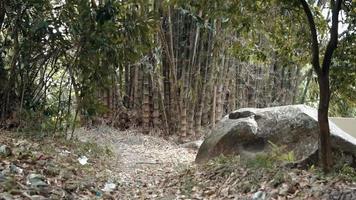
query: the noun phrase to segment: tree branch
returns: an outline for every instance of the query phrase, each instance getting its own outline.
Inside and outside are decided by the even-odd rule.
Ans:
[[[321,73],[320,65],[319,60],[319,46],[317,36],[316,26],[314,20],[313,15],[308,4],[305,0],[300,0],[301,3],[303,7],[305,13],[307,17],[311,33],[312,51],[312,64],[314,69],[318,75]]]
[[[333,53],[337,47],[338,39],[338,17],[341,6],[342,0],[332,0],[330,2],[332,10],[332,25],[330,31],[330,39],[327,46],[324,57],[322,65],[322,72],[323,74],[327,74],[329,73],[330,65]]]

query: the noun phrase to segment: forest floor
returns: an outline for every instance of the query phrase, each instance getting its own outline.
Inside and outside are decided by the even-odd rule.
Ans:
[[[10,200],[15,199],[168,199],[252,199],[256,200],[271,199],[356,199],[356,171],[352,168],[344,166],[341,170],[326,176],[313,167],[307,170],[292,169],[276,165],[266,158],[245,162],[236,157],[230,158],[220,157],[204,165],[198,166],[193,163],[197,150],[184,147],[175,143],[173,138],[166,140],[156,136],[144,135],[136,131],[119,131],[104,127],[89,130],[81,129],[76,130],[77,142],[50,138],[42,139],[6,132],[0,133],[0,199]]]
[[[118,188],[119,192],[116,196],[126,199],[156,198],[166,196],[161,185],[167,178],[175,175],[179,172],[187,168],[192,165],[196,155],[197,149],[184,148],[173,141],[166,140],[160,137],[149,135],[144,135],[137,131],[117,131],[110,128],[101,127],[101,128],[88,131],[82,130],[77,132],[79,139],[84,142],[96,142],[100,145],[105,146],[110,146],[114,155],[111,161],[112,178],[119,183]],[[167,199],[174,199],[174,193],[173,196]]]

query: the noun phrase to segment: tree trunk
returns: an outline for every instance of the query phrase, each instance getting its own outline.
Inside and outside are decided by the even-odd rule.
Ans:
[[[332,25],[330,29],[330,39],[327,45],[322,63],[322,67],[320,67],[319,54],[319,46],[316,27],[314,20],[313,14],[309,7],[308,3],[304,0],[300,0],[301,3],[307,18],[312,38],[311,37],[312,49],[311,47],[312,55],[312,65],[318,76],[319,90],[320,95],[319,99],[318,120],[320,132],[320,141],[319,145],[320,153],[320,159],[324,173],[329,173],[332,166],[331,144],[330,137],[330,131],[328,121],[328,114],[330,95],[329,72],[333,53],[337,47],[338,39],[338,27],[339,19],[338,21],[339,12],[341,8],[342,0],[330,1],[332,12]]]
[[[159,95],[160,97],[159,87],[160,87],[158,82],[161,80],[156,80],[152,78],[151,80],[152,84],[152,88],[153,102],[153,110],[152,114],[153,120],[153,127],[156,128],[160,128],[161,122],[160,118],[159,103]],[[163,108],[162,110],[164,112],[165,112]],[[161,116],[165,116],[165,113],[164,115]],[[165,118],[164,120],[166,120]],[[153,75],[152,76],[153,78]],[[163,98],[163,95],[162,96]]]
[[[217,90],[217,86],[214,86],[213,96],[212,109],[211,114],[211,118],[212,128],[216,127],[215,126],[216,118],[216,106]]]
[[[150,122],[150,118],[149,93],[149,75],[147,71],[147,69],[145,69],[145,71],[141,73],[143,73],[143,93],[142,110],[142,114],[143,128],[143,132],[144,134],[148,134],[150,125],[149,122]]]
[[[124,76],[125,81],[123,82],[125,82],[125,86],[124,101],[124,105],[126,108],[130,108],[130,104],[131,88],[131,84],[132,84],[130,80],[130,66],[126,65],[125,66],[125,78]]]
[[[313,69],[310,69],[307,73],[307,79],[303,92],[300,102],[302,104],[306,103],[305,102],[307,93],[309,86],[311,80],[313,75]]]
[[[329,172],[331,168],[332,164],[332,156],[331,149],[330,134],[328,118],[328,114],[330,97],[329,79],[328,75],[321,75],[319,78],[319,84],[320,94],[319,101],[318,116],[318,120],[320,131],[320,141],[319,145],[320,151],[320,156],[323,169],[324,172]]]

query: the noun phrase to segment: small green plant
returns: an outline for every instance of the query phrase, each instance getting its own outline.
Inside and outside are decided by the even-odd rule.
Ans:
[[[286,146],[279,146],[275,144],[270,141],[268,141],[270,145],[271,148],[269,152],[265,153],[258,153],[254,158],[250,158],[245,160],[244,161],[247,167],[254,168],[272,168],[280,164],[293,162],[296,160],[295,155],[293,151],[288,151],[286,150]]]
[[[183,191],[182,189],[183,194],[190,196],[192,194],[193,188],[196,184],[197,186],[197,183],[192,177],[188,176],[183,182],[183,189],[182,187]]]
[[[275,165],[275,160],[268,154],[257,154],[255,158],[251,159],[247,159],[245,162],[247,167],[252,168],[273,168]]]
[[[347,181],[356,181],[356,172],[355,168],[352,167],[346,164],[339,170],[339,173],[340,177]]]
[[[296,160],[295,157],[295,156],[293,151],[289,151],[289,152],[282,154],[279,156],[279,159],[282,161],[290,162],[294,162]]]
[[[279,146],[270,141],[267,142],[271,145],[271,155],[276,161],[287,162],[294,162],[296,160],[295,156],[294,151],[288,151],[286,150],[286,146]]]
[[[282,171],[277,171],[274,176],[272,182],[271,180],[271,185],[276,188],[277,187],[283,183],[284,181],[285,183],[285,179],[284,174]]]
[[[316,168],[314,164],[309,167],[309,171],[314,172],[315,172]]]

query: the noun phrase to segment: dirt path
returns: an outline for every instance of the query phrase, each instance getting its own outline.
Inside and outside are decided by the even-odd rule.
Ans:
[[[159,185],[162,180],[170,174],[188,166],[194,161],[196,150],[184,148],[174,143],[155,136],[144,135],[136,131],[119,131],[105,127],[101,127],[97,129],[87,130],[82,129],[77,131],[77,136],[82,141],[94,141],[103,146],[110,146],[114,154],[112,161],[111,169],[113,177],[117,178],[120,183],[121,184],[128,187],[154,187]]]

